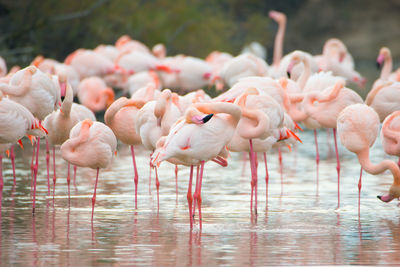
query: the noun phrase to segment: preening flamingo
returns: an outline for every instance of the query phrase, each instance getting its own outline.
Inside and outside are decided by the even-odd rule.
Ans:
[[[94,192],[92,200],[92,213],[91,220],[93,224],[94,209],[96,198],[96,193],[98,181],[99,171],[100,168],[105,168],[110,164],[117,147],[117,140],[114,134],[110,128],[104,124],[99,122],[94,122],[87,119],[76,124],[71,130],[69,139],[62,144],[61,149],[62,157],[71,164],[81,167],[87,167],[98,170],[97,171]]]
[[[98,77],[89,77],[82,80],[79,85],[78,90],[78,98],[80,102],[94,112],[98,112],[105,109],[111,105],[114,101],[114,91],[106,85],[102,79]]]
[[[399,157],[399,167],[400,165],[400,111],[396,111],[386,117],[382,125],[381,134],[381,139],[383,146],[384,150],[387,154]]]

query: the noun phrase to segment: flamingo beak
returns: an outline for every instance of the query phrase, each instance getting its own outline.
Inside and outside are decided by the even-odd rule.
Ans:
[[[383,196],[377,196],[377,198],[384,202],[389,202],[393,200],[395,198],[389,195],[385,195]]]

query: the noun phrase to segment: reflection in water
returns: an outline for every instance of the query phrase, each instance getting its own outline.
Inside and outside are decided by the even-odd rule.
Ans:
[[[384,204],[378,201],[375,196],[387,190],[392,180],[389,173],[378,176],[371,176],[364,172],[361,196],[361,213],[358,212],[358,184],[360,169],[356,157],[341,147],[340,152],[342,165],[341,208],[336,210],[337,177],[335,171],[336,159],[328,156],[330,148],[326,143],[326,133],[319,134],[320,166],[318,193],[316,197],[315,154],[312,131],[300,134],[304,144],[292,152],[283,151],[283,195],[281,195],[281,181],[278,152],[268,153],[269,189],[268,205],[266,199],[265,168],[260,167],[258,189],[259,211],[257,216],[250,213],[250,172],[248,163],[242,176],[242,155],[233,153],[227,169],[207,162],[202,191],[203,201],[203,229],[199,230],[199,221],[196,213],[196,223],[191,232],[186,195],[190,171],[188,167],[179,167],[178,200],[176,194],[174,165],[162,164],[159,169],[160,189],[160,209],[157,213],[157,198],[154,182],[151,187],[152,195],[148,191],[148,152],[138,149],[137,160],[139,174],[138,197],[138,209],[134,210],[134,188],[132,184],[132,166],[129,147],[120,146],[117,158],[109,169],[105,170],[99,181],[97,200],[94,221],[91,225],[91,202],[95,171],[79,167],[76,179],[77,189],[71,191],[71,200],[68,206],[67,164],[57,156],[56,165],[58,177],[55,199],[48,197],[47,174],[44,149],[40,156],[37,189],[36,214],[32,216],[30,192],[30,163],[32,150],[28,144],[23,152],[16,149],[17,183],[14,189],[11,161],[4,158],[5,187],[0,198],[2,204],[0,216],[0,253],[1,265],[22,265],[37,266],[58,265],[69,266],[98,265],[205,266],[227,265],[234,266],[360,264],[395,264],[400,262],[400,213],[395,203]],[[377,162],[385,157],[378,142],[371,152],[373,162]],[[262,164],[263,155],[258,155]]]

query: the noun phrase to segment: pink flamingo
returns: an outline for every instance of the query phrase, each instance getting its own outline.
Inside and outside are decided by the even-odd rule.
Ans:
[[[150,83],[155,89],[160,90],[161,90],[162,86],[160,79],[156,72],[152,71],[143,71],[134,74],[130,76],[127,82],[127,89],[129,93],[129,95],[133,96],[138,90],[144,87],[147,87]]]
[[[396,111],[386,117],[382,125],[381,134],[381,139],[383,146],[384,150],[387,154],[399,157],[399,161],[398,163],[400,167],[400,111]]]
[[[164,59],[166,57],[167,53],[167,51],[165,45],[161,43],[158,43],[152,47],[152,51],[153,55],[160,59]]]
[[[5,61],[3,57],[0,57],[0,77],[3,77],[7,75],[7,66]]]
[[[135,209],[137,209],[137,197],[138,175],[135,158],[134,146],[141,144],[141,140],[140,135],[136,133],[135,126],[135,119],[138,112],[141,107],[145,104],[145,100],[139,99],[127,99],[126,97],[122,97],[117,100],[109,107],[105,113],[104,118],[106,124],[111,128],[114,133],[116,137],[124,143],[130,145],[134,170],[135,196]]]
[[[235,131],[236,126],[240,119],[241,113],[240,107],[234,104],[217,102],[213,103],[197,103],[187,110],[184,118],[178,121],[171,129],[162,148],[157,153],[152,155],[152,164],[156,166],[163,161],[171,158],[175,158],[183,162],[194,161],[200,165],[200,170],[199,175],[196,180],[196,187],[194,195],[194,203],[197,203],[199,212],[200,228],[202,228],[201,201],[201,189],[204,165],[206,161],[216,158],[221,152],[231,139]]]
[[[100,168],[106,168],[111,162],[113,156],[116,151],[117,144],[117,140],[114,134],[110,128],[104,124],[99,122],[93,122],[87,119],[76,124],[70,131],[70,138],[62,144],[61,149],[62,158],[74,165],[81,167],[89,167],[93,169],[97,169],[96,179],[93,197],[92,200],[92,213],[91,220],[93,224],[94,209],[96,198],[96,194],[99,171]]]
[[[371,108],[363,104],[355,104],[347,107],[341,112],[337,120],[337,127],[341,142],[347,149],[356,154],[361,165],[364,170],[372,174],[379,174],[389,169],[392,173],[394,181],[390,189],[389,194],[382,196],[378,196],[378,198],[385,202],[388,202],[395,198],[400,197],[400,168],[396,163],[390,160],[384,160],[376,165],[371,162],[369,158],[369,149],[375,141],[379,132],[379,118],[377,113]],[[361,177],[360,175],[359,188],[359,194],[360,196],[361,184]]]
[[[78,88],[78,98],[80,102],[94,112],[98,112],[105,109],[111,105],[114,101],[114,91],[106,85],[102,79],[98,77],[90,77],[82,80]]]
[[[272,68],[278,68],[283,54],[283,48],[284,38],[286,27],[286,23],[287,19],[285,14],[281,12],[275,11],[270,11],[269,13],[269,17],[274,20],[278,23],[278,30],[276,34],[274,44],[273,59]]]
[[[318,122],[323,128],[333,128],[337,164],[338,186],[338,209],[340,206],[340,165],[336,137],[336,123],[339,113],[347,106],[358,103],[363,103],[362,98],[354,91],[348,88],[344,87],[343,83],[340,81],[333,86],[328,88],[321,92],[312,91],[306,95],[303,101],[303,106],[305,111],[310,117]]]
[[[122,53],[127,52],[137,51],[147,53],[151,53],[148,47],[144,44],[139,41],[131,39],[131,37],[127,35],[123,35],[116,41],[115,46],[118,50],[122,52]]]

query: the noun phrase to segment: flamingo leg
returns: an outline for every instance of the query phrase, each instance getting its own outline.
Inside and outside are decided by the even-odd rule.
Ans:
[[[134,170],[134,175],[135,191],[135,209],[137,209],[137,195],[138,179],[138,173],[136,164],[134,148],[132,144],[131,146],[131,151],[133,164]]]
[[[336,170],[337,168],[338,182],[338,207],[336,208],[340,208],[340,163],[337,144],[336,132],[336,128],[333,128],[334,141],[335,145],[335,149],[336,155],[337,165]]]
[[[34,167],[34,160],[36,148],[36,143],[34,143],[33,146],[31,161],[31,166],[30,164],[31,170],[31,196],[32,194],[33,183]]]
[[[254,182],[253,178],[254,174],[253,163],[252,153],[250,151],[249,153],[249,157],[251,172],[251,195],[250,210],[252,214],[253,207],[253,203],[254,187]]]
[[[362,176],[363,168],[361,167],[360,171],[360,175],[358,185],[358,192],[359,190],[358,195],[358,213],[360,216],[360,197],[362,185]]]
[[[48,192],[48,196],[50,196],[50,172],[49,168],[50,162],[50,156],[49,145],[48,138],[46,138],[46,164],[47,176]]]
[[[159,211],[159,187],[160,185],[158,177],[157,167],[155,167],[156,184],[157,196],[157,211]]]
[[[268,206],[268,192],[269,176],[267,163],[267,159],[266,152],[262,153],[264,154],[264,158],[265,170],[266,174],[265,178],[266,186],[266,209]]]
[[[55,148],[54,145],[52,151],[53,149],[53,203],[54,201],[55,194],[56,178],[56,172],[55,157]]]
[[[67,178],[68,190],[68,202],[70,205],[70,179],[71,181],[70,176],[70,163],[68,162]]]
[[[188,185],[187,198],[189,211],[190,223],[190,227],[192,230],[193,226],[193,222],[192,209],[192,203],[193,199],[192,194],[192,188],[193,170],[193,165],[191,165],[190,170],[189,184]]]
[[[196,205],[198,194],[199,175],[200,166],[197,166],[196,173],[196,178],[195,191],[193,195],[193,212],[192,210],[193,221],[195,224],[195,215]]]
[[[12,145],[10,150],[10,154],[12,166],[13,174],[13,185],[15,188],[16,184],[16,179],[15,164],[15,160],[14,145]]]
[[[35,213],[36,197],[36,185],[38,169],[39,150],[40,146],[40,137],[38,137],[37,142],[36,157],[36,161],[34,167],[34,180],[33,197],[33,206],[32,211],[33,215]]]
[[[175,165],[175,175],[176,189],[176,200],[178,197],[178,165]]]
[[[314,136],[316,151],[316,188],[316,195],[320,194],[319,193],[319,165],[320,159],[318,145],[317,132],[315,128],[314,130]]]
[[[257,160],[257,156],[255,152],[254,152],[252,140],[250,139],[249,138],[250,150],[249,154],[250,158],[250,162],[252,175],[251,183],[252,189],[251,199],[253,200],[253,190],[254,192],[254,210],[256,215],[257,213],[257,164],[258,166]],[[251,205],[251,211],[253,210],[252,207],[252,202]]]
[[[97,171],[95,184],[94,193],[92,199],[92,212],[91,221],[93,225],[94,212],[94,210],[96,199],[96,195],[98,180],[99,172],[99,168],[97,168]]]
[[[199,182],[199,187],[197,199],[199,214],[199,219],[200,229],[202,229],[202,217],[201,208],[202,202],[201,193],[202,181],[204,166],[205,162],[203,161],[201,161],[200,169]]]
[[[151,196],[151,177],[152,169],[151,162],[151,158],[152,152],[150,155],[149,170],[149,193]]]
[[[283,169],[282,154],[281,148],[279,146],[278,150],[279,158],[279,166],[281,181],[281,195],[283,195]]]

